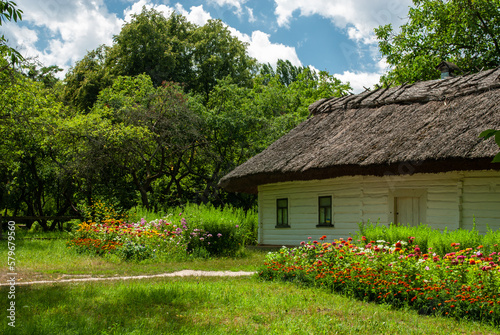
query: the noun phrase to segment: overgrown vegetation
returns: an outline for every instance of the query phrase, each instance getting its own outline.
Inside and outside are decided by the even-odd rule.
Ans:
[[[449,316],[459,319],[477,320],[489,324],[500,326],[500,248],[498,244],[500,232],[491,232],[490,236],[482,238],[474,231],[440,232],[424,226],[417,227],[393,226],[386,228],[371,225],[366,227],[353,239],[325,242],[326,236],[322,236],[318,241],[302,242],[300,247],[291,249],[284,248],[267,256],[265,265],[259,273],[262,279],[296,282],[302,284],[324,287],[356,299],[392,305],[396,307],[414,309],[421,314]],[[494,244],[482,245],[476,243],[491,240]],[[464,243],[450,242],[452,238],[457,238]]]
[[[255,244],[257,237],[257,216],[254,210],[245,211],[228,206],[222,209],[218,209],[210,205],[188,205],[183,208],[177,207],[160,217],[144,210],[135,211],[125,216],[130,219],[121,218],[110,206],[97,202],[93,208],[88,220],[81,223],[71,239],[68,243],[68,247],[79,253],[89,253],[104,257],[117,257],[126,260],[142,261],[148,259],[159,261],[176,260],[181,260],[187,257],[204,258],[218,256],[237,256],[242,254],[246,245]],[[155,218],[148,221],[141,214]]]

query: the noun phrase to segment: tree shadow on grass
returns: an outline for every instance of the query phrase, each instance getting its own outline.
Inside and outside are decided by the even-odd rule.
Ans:
[[[0,334],[124,334],[129,333],[140,334],[191,333],[203,333],[206,328],[194,323],[188,311],[196,307],[200,302],[205,303],[206,297],[201,290],[190,287],[173,285],[169,286],[168,283],[151,283],[151,285],[138,284],[132,281],[108,283],[61,284],[38,286],[22,286],[16,287],[15,299],[16,307],[16,328],[9,327],[5,321],[0,324]],[[0,292],[0,306],[9,306],[8,287],[1,287]],[[7,320],[7,310],[3,307],[0,316],[3,320]]]

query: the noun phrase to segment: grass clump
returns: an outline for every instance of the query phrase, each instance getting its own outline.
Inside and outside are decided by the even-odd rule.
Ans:
[[[485,253],[497,252],[500,251],[500,230],[492,231],[490,228],[487,233],[483,235],[479,233],[474,222],[472,230],[461,229],[451,230],[446,229],[443,231],[422,224],[415,226],[396,224],[392,223],[388,226],[368,222],[367,224],[359,223],[359,229],[353,237],[354,241],[360,241],[364,240],[371,241],[383,240],[392,244],[401,241],[407,241],[409,237],[413,237],[413,243],[418,245],[423,250],[428,250],[430,247],[433,252],[442,255],[448,253],[455,252],[457,247],[463,249],[470,248],[474,248],[481,245]]]

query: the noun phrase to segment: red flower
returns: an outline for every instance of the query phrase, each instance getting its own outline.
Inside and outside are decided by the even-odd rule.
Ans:
[[[327,238],[327,237],[328,236],[324,235],[319,239],[322,240],[323,240]]]

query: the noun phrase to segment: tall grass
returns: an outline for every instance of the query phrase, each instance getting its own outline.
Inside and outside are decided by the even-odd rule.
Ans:
[[[254,244],[257,238],[258,220],[258,214],[256,209],[245,211],[243,209],[230,206],[229,205],[221,208],[217,208],[210,204],[194,204],[188,203],[181,207],[177,207],[169,208],[165,211],[161,210],[157,212],[149,211],[142,207],[134,207],[128,213],[129,220],[138,221],[143,218],[149,221],[165,218],[180,226],[181,222],[181,217],[185,219],[191,228],[205,229],[209,229],[213,227],[224,226],[235,228],[237,225],[240,230],[245,231],[246,240],[246,244]]]
[[[385,226],[375,223],[368,222],[367,224],[359,223],[359,229],[353,237],[354,241],[361,240],[365,237],[368,242],[372,241],[383,240],[392,244],[398,241],[408,241],[408,237],[415,237],[413,243],[418,245],[421,249],[427,251],[429,247],[434,252],[441,255],[455,251],[458,245],[460,249],[473,248],[482,245],[485,253],[497,252],[500,251],[500,230],[494,231],[490,230],[484,235],[480,234],[474,225],[472,230],[459,229],[455,230],[450,230],[446,229],[443,231],[431,228],[430,226],[421,224],[417,226],[401,225],[392,224]]]
[[[180,220],[185,219],[190,229],[200,229],[214,233],[223,232],[234,234],[240,241],[241,245],[253,245],[257,243],[258,227],[258,212],[254,209],[247,211],[229,205],[221,208],[217,208],[210,204],[193,204],[189,203],[181,207],[168,208],[168,210],[156,212],[149,211],[141,207],[135,207],[128,212],[128,219],[134,221],[138,221],[144,218],[148,221],[159,219],[166,219],[179,226],[183,225]]]

